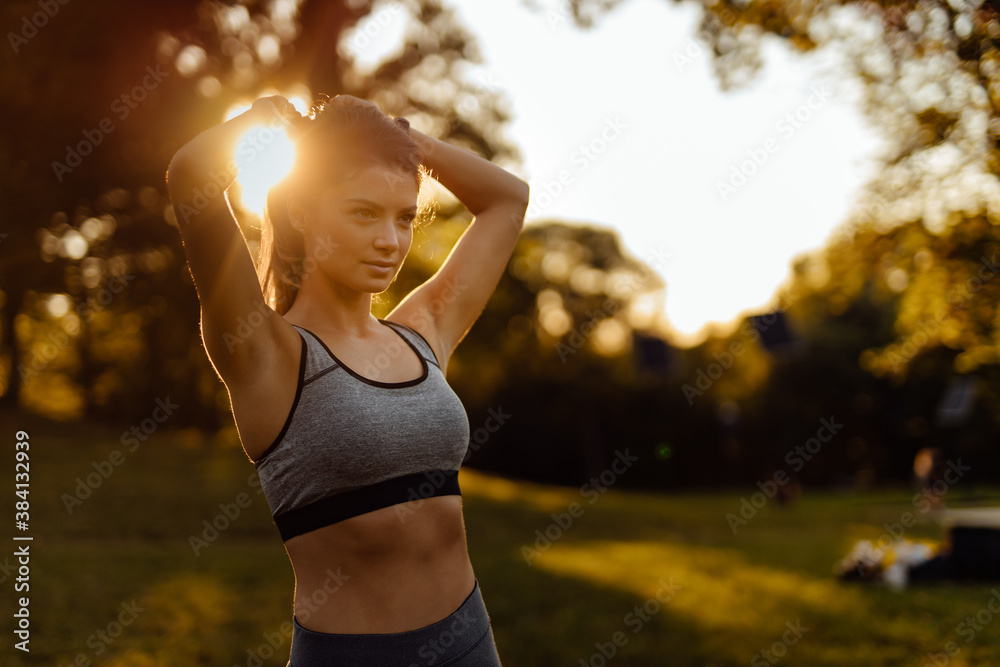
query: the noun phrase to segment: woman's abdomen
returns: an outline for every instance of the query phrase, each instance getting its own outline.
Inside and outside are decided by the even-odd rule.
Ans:
[[[320,632],[357,634],[402,632],[423,627],[446,617],[461,605],[473,588],[474,575],[468,555],[460,495],[450,495],[403,503],[360,515],[288,540],[285,545],[296,574],[295,615],[301,626]]]

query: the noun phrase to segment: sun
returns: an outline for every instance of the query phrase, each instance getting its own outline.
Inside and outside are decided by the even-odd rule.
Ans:
[[[238,143],[233,156],[237,164],[239,171],[236,181],[238,185],[237,201],[240,207],[249,212],[261,216],[265,205],[268,190],[284,178],[293,167],[295,158],[295,145],[282,128],[269,125],[262,125],[251,128],[243,135]]]

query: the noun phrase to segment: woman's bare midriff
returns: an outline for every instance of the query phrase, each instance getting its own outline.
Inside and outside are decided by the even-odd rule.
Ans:
[[[294,613],[299,623],[307,629],[328,633],[358,634],[403,632],[423,627],[447,617],[459,607],[473,589],[475,578],[468,554],[461,495],[447,495],[405,502],[356,516],[289,539],[284,544],[295,573]],[[227,383],[240,438],[251,460],[261,455],[280,429],[292,405],[300,359],[301,335],[290,326],[283,330],[285,358],[274,357],[274,371],[258,373],[256,381]],[[379,379],[390,383],[417,378],[423,367],[415,351]],[[340,342],[336,353],[347,363],[359,367],[376,352],[371,343],[353,348]],[[387,328],[382,329],[380,343],[399,341],[398,335]],[[274,382],[259,381],[270,376]]]
[[[461,496],[449,495],[411,501],[364,514],[292,538],[284,543],[295,572],[294,614],[304,628],[321,632],[358,634],[403,632],[423,627],[445,618],[456,610],[472,591],[475,579],[467,548]]]

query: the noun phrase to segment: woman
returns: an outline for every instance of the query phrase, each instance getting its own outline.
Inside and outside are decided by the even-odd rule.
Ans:
[[[168,188],[201,305],[202,343],[228,390],[243,447],[254,464],[296,575],[290,667],[329,665],[500,665],[489,619],[468,554],[457,473],[469,445],[469,423],[462,404],[444,379],[450,355],[481,313],[502,275],[522,228],[529,190],[524,182],[475,154],[432,138],[387,115],[368,101],[341,94],[314,106],[309,118],[301,118],[283,97],[261,98],[245,113],[200,134],[176,152],[167,171]],[[220,186],[234,177],[232,159],[241,137],[253,127],[280,123],[292,126],[298,151],[293,172],[269,192],[257,270]],[[428,171],[476,216],[437,273],[410,293],[384,320],[371,315],[372,296],[391,285],[410,247],[420,187]]]

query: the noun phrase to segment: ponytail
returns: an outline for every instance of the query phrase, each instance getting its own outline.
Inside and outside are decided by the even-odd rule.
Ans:
[[[286,185],[279,185],[271,189],[268,194],[261,224],[261,236],[259,244],[259,261],[257,271],[265,303],[282,316],[290,309],[301,285],[302,269],[305,254],[302,234],[291,226],[287,203],[288,189]]]

